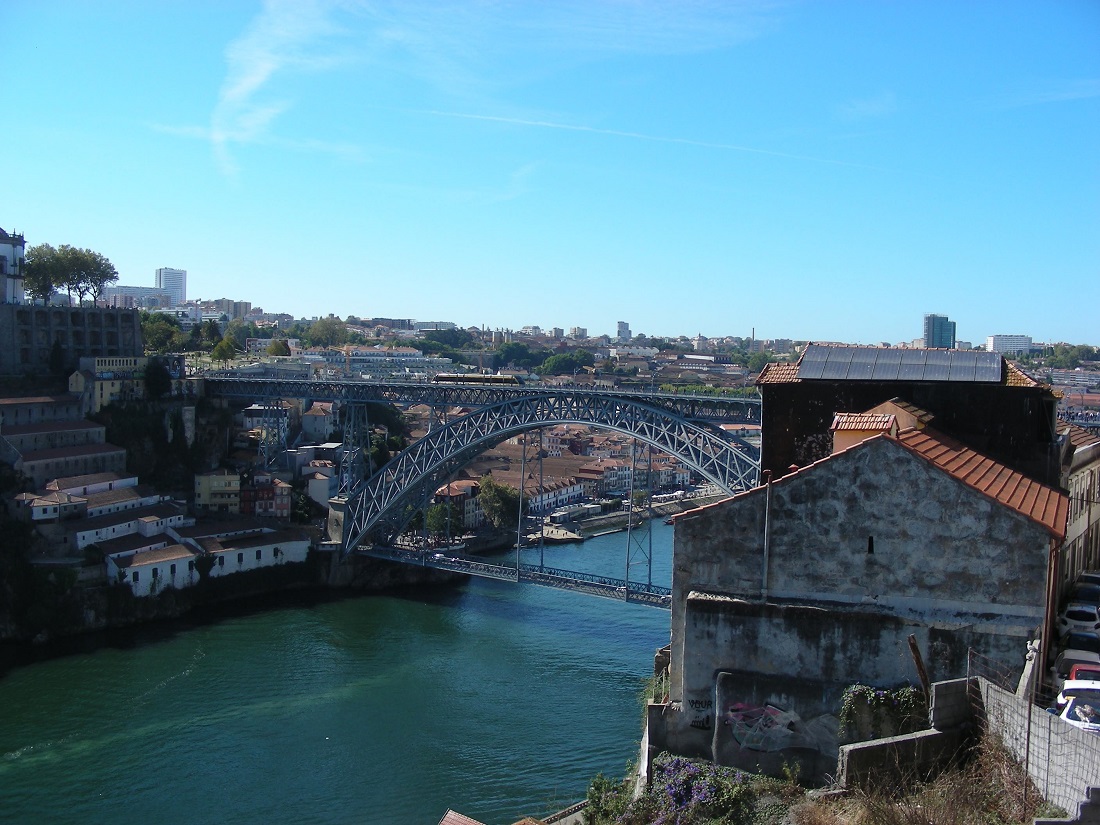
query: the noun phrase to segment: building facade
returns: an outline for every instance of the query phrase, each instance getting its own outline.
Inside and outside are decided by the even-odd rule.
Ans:
[[[156,288],[170,295],[175,306],[184,304],[186,300],[186,280],[187,274],[186,270],[171,268],[157,268],[156,273],[156,279],[155,284]]]
[[[943,315],[925,314],[924,320],[923,347],[929,348],[953,349],[956,345],[956,324]]]
[[[1029,353],[1033,344],[1031,336],[1023,335],[991,335],[986,338],[985,347],[986,351],[1009,355],[1025,355]]]
[[[669,701],[654,745],[680,754],[704,756],[724,764],[776,773],[788,762],[801,764],[803,777],[821,777],[835,769],[840,733],[837,721],[845,688],[858,683],[884,688],[921,683],[907,640],[914,636],[932,681],[964,676],[970,649],[1020,673],[1032,639],[1046,636],[1048,593],[1065,531],[1067,497],[1060,490],[1040,484],[928,428],[891,435],[885,431],[762,487],[676,517]],[[782,719],[774,729],[752,729],[751,721]]]
[[[0,375],[13,375],[58,370],[67,375],[82,357],[138,357],[144,355],[140,321],[136,310],[86,307],[34,306],[26,304],[0,304]]]
[[[9,304],[24,304],[24,289],[23,276],[25,241],[23,235],[7,232],[0,227],[0,303]]]

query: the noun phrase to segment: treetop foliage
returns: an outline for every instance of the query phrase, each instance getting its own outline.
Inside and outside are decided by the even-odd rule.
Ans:
[[[64,244],[56,248],[44,243],[27,248],[25,258],[24,287],[34,300],[47,300],[54,290],[65,290],[70,299],[75,291],[81,304],[87,296],[94,301],[101,297],[105,288],[118,280],[117,270],[107,257],[90,249],[83,249]]]

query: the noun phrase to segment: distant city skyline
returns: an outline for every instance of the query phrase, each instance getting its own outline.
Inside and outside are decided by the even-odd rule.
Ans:
[[[199,16],[186,4],[11,2],[5,4],[7,105],[19,124],[5,131],[8,200],[0,225],[34,243],[69,244],[102,252],[117,266],[122,284],[145,284],[165,260],[187,268],[189,294],[240,299],[299,316],[447,317],[464,326],[575,325],[613,335],[620,317],[649,336],[750,334],[871,343],[917,339],[922,308],[933,307],[958,322],[958,338],[975,342],[1006,332],[1085,343],[1096,320],[1058,296],[1087,289],[1100,274],[1100,61],[1100,3],[869,3],[633,3],[473,4],[291,0],[204,5]]]

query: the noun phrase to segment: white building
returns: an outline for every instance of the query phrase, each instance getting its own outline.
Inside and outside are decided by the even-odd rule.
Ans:
[[[209,575],[216,577],[290,563],[305,562],[308,553],[309,539],[294,529],[285,529],[224,538],[209,538],[200,540],[203,549],[215,559]]]
[[[157,268],[156,273],[156,287],[172,296],[175,305],[183,305],[186,301],[186,270],[170,268]]]
[[[23,235],[7,233],[0,227],[0,303],[20,304],[24,303],[24,295],[23,274],[25,241]]]
[[[1032,346],[1032,336],[1020,335],[991,335],[986,338],[985,347],[986,351],[1009,355],[1027,354]]]
[[[195,563],[198,554],[181,544],[173,544],[161,548],[144,550],[125,555],[121,554],[106,557],[108,580],[129,586],[135,596],[144,597],[154,595],[168,588],[180,589],[192,586],[200,580]]]

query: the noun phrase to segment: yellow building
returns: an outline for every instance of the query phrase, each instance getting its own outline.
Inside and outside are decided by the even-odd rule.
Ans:
[[[195,475],[195,506],[197,510],[236,514],[240,514],[241,485],[240,474],[229,470],[218,470]]]

